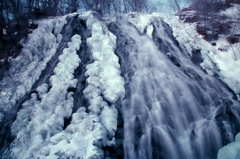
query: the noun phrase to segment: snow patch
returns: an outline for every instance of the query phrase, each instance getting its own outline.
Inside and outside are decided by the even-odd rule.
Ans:
[[[232,4],[233,6],[227,9],[222,11],[218,14],[223,15],[224,15],[231,18],[231,17],[235,18],[239,16],[240,9],[240,5],[236,4]]]
[[[151,38],[152,38],[152,34],[154,29],[152,25],[151,25],[147,27],[147,31],[146,34]]]
[[[159,18],[161,14],[157,13],[147,14],[135,13],[131,13],[126,16],[128,16],[127,20],[133,25],[136,26],[136,27],[140,32],[141,33],[143,34],[146,28],[148,30],[148,34],[152,32],[150,31],[153,30],[151,23],[151,22],[155,20],[153,19]]]
[[[217,159],[236,159],[240,158],[240,133],[238,133],[235,138],[235,142],[230,143],[227,145],[221,148],[218,152]]]

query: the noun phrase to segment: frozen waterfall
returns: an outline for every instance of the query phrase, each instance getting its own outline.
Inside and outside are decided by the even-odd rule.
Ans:
[[[201,51],[190,52],[173,37],[172,28],[157,15],[149,16],[142,19],[136,15],[124,15],[115,19],[100,20],[89,11],[81,15],[76,13],[58,18],[39,21],[39,26],[30,36],[19,57],[12,59],[9,75],[3,78],[0,84],[0,157],[4,159],[48,159],[65,159],[70,158],[75,159],[79,158],[88,159],[98,158],[151,159],[215,159],[220,148],[234,140],[234,136],[240,131],[240,104],[234,92],[230,90],[228,86],[215,77],[207,74],[200,66],[201,60]]]

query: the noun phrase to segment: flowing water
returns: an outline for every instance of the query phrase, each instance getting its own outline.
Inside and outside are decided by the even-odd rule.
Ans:
[[[109,24],[109,28],[117,37],[117,48],[116,52],[120,58],[122,71],[126,84],[126,97],[121,101],[120,108],[123,116],[124,126],[124,135],[123,146],[125,159],[161,159],[215,159],[218,151],[226,142],[232,141],[232,134],[235,134],[238,129],[229,129],[231,126],[236,128],[239,122],[236,112],[232,107],[240,105],[232,99],[232,94],[228,91],[224,85],[215,78],[209,76],[205,73],[197,66],[191,62],[190,58],[173,38],[171,34],[171,29],[159,19],[152,24],[154,28],[153,35],[153,39],[146,35],[141,33],[131,24],[122,22]],[[235,125],[229,122],[235,121]]]

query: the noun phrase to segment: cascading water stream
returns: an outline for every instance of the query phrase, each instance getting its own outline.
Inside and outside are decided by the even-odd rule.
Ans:
[[[123,143],[125,159],[156,159],[160,158],[167,159],[211,159],[216,158],[218,150],[224,143],[232,141],[232,134],[236,133],[236,129],[231,131],[223,129],[223,123],[229,126],[231,120],[237,120],[233,111],[231,112],[232,116],[228,115],[226,110],[232,110],[233,105],[240,105],[232,99],[232,95],[220,81],[206,74],[190,61],[188,56],[177,44],[171,36],[171,32],[167,25],[160,20],[155,20],[152,24],[154,28],[153,41],[149,36],[142,34],[132,25],[128,23],[120,22],[110,24],[109,28],[117,37],[117,47],[116,52],[120,58],[120,62],[122,67],[122,75],[125,79],[126,96],[121,102],[121,110],[123,115],[124,127],[124,139]],[[234,123],[238,125],[238,121]]]

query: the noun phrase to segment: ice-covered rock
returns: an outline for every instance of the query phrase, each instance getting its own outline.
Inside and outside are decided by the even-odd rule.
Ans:
[[[10,146],[10,156],[13,158],[19,158],[23,159],[32,158],[49,158],[49,154],[54,147],[55,146],[48,146],[52,138],[56,133],[58,137],[59,135],[58,133],[62,131],[64,123],[64,119],[69,117],[72,113],[72,109],[74,101],[72,96],[74,92],[68,92],[67,89],[71,87],[76,88],[77,79],[74,79],[73,73],[75,69],[79,66],[80,60],[78,56],[76,51],[79,50],[81,43],[81,38],[79,35],[75,35],[71,38],[71,42],[68,43],[68,48],[63,49],[63,54],[59,56],[59,61],[53,72],[55,74],[51,76],[49,81],[50,85],[45,83],[37,88],[37,94],[32,94],[30,99],[23,103],[23,108],[18,113],[17,118],[13,124],[12,129],[12,134],[16,137]],[[56,140],[57,136],[52,141],[60,141],[56,144],[61,145],[60,139]],[[75,131],[70,135],[76,136]],[[37,96],[40,96],[41,101],[38,100]]]
[[[9,76],[3,79],[0,84],[0,122],[5,114],[16,104],[17,100],[21,99],[27,92],[31,89],[34,82],[38,80],[40,76],[42,71],[45,69],[47,64],[55,54],[60,42],[62,38],[60,33],[63,27],[66,22],[66,16],[53,19],[42,20],[38,22],[38,29],[34,30],[32,34],[30,34],[26,44],[24,46],[19,56],[15,59],[11,59],[10,66]]]
[[[218,152],[217,159],[239,159],[240,157],[240,133],[238,133],[235,138],[235,141],[226,145],[227,146],[222,147]]]

